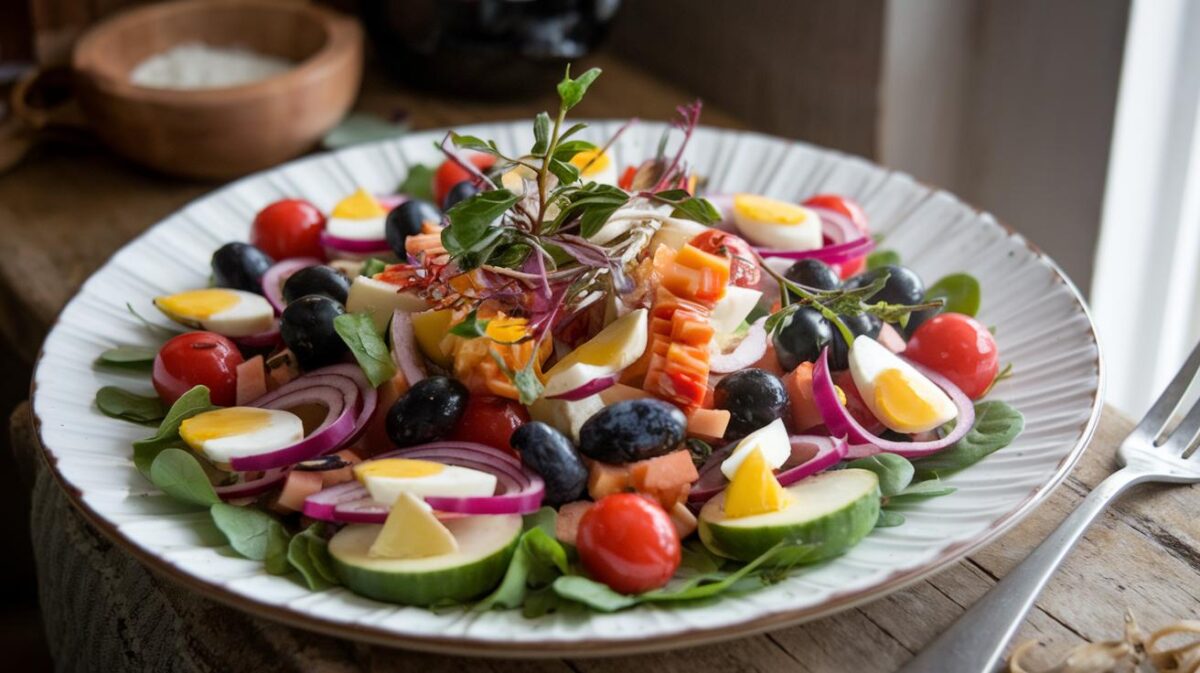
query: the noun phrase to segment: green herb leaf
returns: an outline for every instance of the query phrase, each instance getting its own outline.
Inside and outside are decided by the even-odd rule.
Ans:
[[[639,595],[629,595],[618,593],[606,585],[583,576],[569,575],[556,579],[552,586],[555,593],[561,598],[578,602],[600,612],[615,612],[636,605],[643,601]]]
[[[97,359],[96,365],[136,370],[150,370],[157,353],[157,348],[134,346],[121,346],[104,351]]]
[[[452,143],[457,147],[476,151],[498,156],[500,154],[494,141],[490,140],[484,140],[474,136],[459,134],[451,130],[450,135]]]
[[[685,445],[689,452],[693,461],[694,465],[698,468],[704,465],[712,454],[713,450],[712,446],[705,441],[695,438],[687,438]]]
[[[876,250],[868,255],[866,262],[866,266],[867,270],[873,270],[888,266],[898,265],[902,262],[899,254],[891,250]]]
[[[527,619],[535,619],[545,615],[559,611],[564,603],[552,587],[548,586],[542,588],[528,591],[522,606],[522,616]]]
[[[568,163],[574,156],[581,152],[596,149],[595,144],[585,140],[576,140],[562,143],[560,138],[560,143],[555,147],[554,158]]]
[[[300,533],[292,537],[288,545],[286,558],[291,567],[299,572],[311,590],[318,591],[340,583],[332,569],[332,564],[328,556],[327,543],[324,537],[324,523],[315,523]]]
[[[514,608],[524,603],[530,583],[538,587],[547,585],[560,575],[568,571],[566,552],[562,545],[544,530],[544,520],[539,524],[528,528],[521,536],[511,562],[499,586],[475,606],[476,610],[485,611],[497,607]]]
[[[435,168],[421,164],[416,164],[410,168],[404,180],[399,186],[397,191],[412,198],[432,202],[434,199],[433,184]]]
[[[547,112],[541,112],[536,115],[534,123],[534,130],[535,142],[531,150],[531,154],[535,156],[542,156],[548,151],[551,133],[551,120]]]
[[[519,268],[525,261],[533,250],[530,245],[523,243],[514,243],[498,248],[496,252],[489,257],[489,263],[493,265],[513,269]]]
[[[528,405],[536,401],[541,395],[544,389],[543,385],[533,370],[531,365],[535,358],[530,358],[530,366],[523,367],[513,374],[513,382],[518,391],[521,404]]]
[[[882,508],[874,528],[880,528],[895,527],[903,524],[906,519],[901,513]]]
[[[975,407],[976,417],[974,426],[964,437],[950,447],[938,453],[914,462],[919,479],[930,479],[951,474],[970,466],[994,452],[1009,445],[1024,428],[1024,418],[1021,412],[1004,402],[996,400],[976,403]],[[942,431],[947,433],[953,426],[948,424]]]
[[[396,372],[394,363],[387,346],[382,337],[376,330],[375,324],[370,314],[366,312],[341,314],[334,319],[334,329],[344,341],[373,386],[377,387],[394,376]]]
[[[105,386],[98,390],[95,399],[97,406],[102,413],[112,417],[139,423],[145,423],[161,421],[165,417],[166,410],[160,399],[156,396],[144,396],[133,393],[114,386]]]
[[[143,316],[134,309],[131,303],[127,302],[126,305],[128,311],[140,322],[151,331],[160,333],[167,336],[172,337],[184,333],[184,330],[178,330],[154,323]]]
[[[716,224],[721,218],[721,214],[710,201],[701,197],[692,197],[678,202],[670,216],[688,219],[707,225]]]
[[[559,137],[560,145],[569,145],[569,143],[564,143],[568,138],[588,127],[588,124],[583,122],[578,122],[569,127],[566,131],[562,132]]]
[[[385,270],[388,265],[380,259],[372,257],[367,259],[363,264],[359,274],[361,276],[371,277]]]
[[[887,453],[882,453],[862,458],[849,462],[846,467],[870,470],[878,476],[881,493],[885,498],[902,492],[911,483],[914,473],[914,467],[908,460],[898,455]]]
[[[467,314],[463,320],[450,328],[449,333],[453,335],[465,338],[473,338],[485,336],[489,320],[479,320],[477,316],[477,310],[472,310]]]
[[[133,442],[135,465],[143,475],[149,477],[153,461],[163,449],[180,446],[182,442],[179,436],[179,428],[182,421],[203,412],[217,409],[211,402],[209,390],[206,386],[196,386],[183,395],[171,406],[155,434],[151,437]]]
[[[221,503],[211,505],[210,513],[217,528],[224,534],[232,548],[246,558],[264,562],[267,571],[272,574],[284,574],[288,572],[289,566],[288,559],[289,535],[280,522],[270,515],[253,507],[242,507]]]
[[[521,198],[504,188],[482,192],[453,206],[447,213],[451,224],[443,230],[441,236],[442,244],[451,255],[457,258],[472,252],[479,252],[482,245],[487,245],[489,236],[494,240],[502,233],[499,228],[492,228],[493,222],[507,211]]]
[[[972,317],[976,315],[979,309],[981,301],[981,289],[978,280],[966,273],[956,273],[944,277],[935,282],[926,292],[925,301],[929,302],[943,300],[945,311],[964,314]]]
[[[590,85],[599,77],[602,71],[598,68],[591,68],[575,79],[571,79],[569,65],[564,78],[557,86],[557,91],[562,102],[562,112],[567,111],[574,107],[581,101]]]
[[[1010,378],[1013,374],[1013,365],[1010,361],[999,371],[980,397],[985,397],[989,395],[994,387],[1001,381]]]
[[[937,477],[930,479],[913,483],[897,493],[887,497],[888,506],[910,503],[954,493],[957,489],[953,487],[945,486]]]
[[[556,176],[561,184],[570,184],[579,181],[580,169],[574,165],[556,158],[552,158],[549,163],[549,171]]]
[[[535,512],[523,516],[523,530],[526,531],[536,528],[540,529],[552,538],[556,533],[557,511],[552,507],[548,506],[544,506]]]
[[[204,506],[214,505],[221,502],[206,473],[192,453],[175,448],[166,448],[154,458],[149,471],[150,481],[170,497],[185,503]]]

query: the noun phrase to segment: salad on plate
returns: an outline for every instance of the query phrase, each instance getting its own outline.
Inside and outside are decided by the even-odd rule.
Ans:
[[[654,154],[620,167],[613,148],[623,128],[602,144],[589,143],[566,117],[600,73],[594,69],[558,84],[559,110],[535,117],[532,146],[510,157],[491,140],[450,132],[438,147],[445,159],[437,167],[415,166],[393,195],[357,189],[326,211],[296,195],[259,210],[248,242],[230,241],[213,253],[211,285],[153,298],[154,307],[178,326],[159,348],[118,346],[102,354],[97,366],[150,371],[156,397],[107,386],[96,393],[100,412],[158,429],[132,446],[133,463],[164,495],[207,510],[235,553],[320,591],[337,585],[380,601],[433,608],[520,609],[528,617],[569,610],[615,611],[644,603],[680,603],[745,592],[846,552],[876,528],[903,525],[906,506],[955,491],[941,479],[1009,444],[1024,426],[1021,413],[1001,401],[982,399],[1006,375],[990,328],[976,320],[982,289],[970,274],[954,273],[929,285],[873,236],[862,208],[845,196],[817,193],[797,203],[752,193],[713,194],[683,158],[700,116],[700,102],[686,105]]]

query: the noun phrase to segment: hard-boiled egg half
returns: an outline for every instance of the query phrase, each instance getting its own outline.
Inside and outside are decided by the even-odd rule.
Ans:
[[[387,211],[372,194],[361,188],[335,205],[326,224],[326,232],[332,236],[344,239],[366,241],[376,241],[385,239]]]
[[[365,487],[374,501],[390,506],[405,492],[418,497],[438,496],[443,497],[484,497],[494,495],[497,483],[496,475],[459,466],[443,464],[431,461],[397,458],[387,458],[360,463],[353,468],[355,476]]]
[[[268,331],[275,326],[275,311],[263,296],[245,291],[223,288],[198,289],[155,298],[154,304],[160,311],[173,320],[190,327],[211,331],[229,337],[244,337]]]
[[[300,417],[287,411],[246,407],[231,407],[201,413],[182,421],[179,430],[180,436],[187,445],[213,462],[222,465],[230,463],[232,459],[257,455],[288,447],[302,440],[304,435],[304,427]]]
[[[891,430],[907,433],[925,432],[939,427],[957,416],[957,407],[944,391],[908,363],[868,336],[860,335],[854,341],[849,354],[849,367],[854,383],[865,403],[875,417]]]
[[[597,379],[614,375],[637,361],[646,350],[648,339],[648,310],[638,309],[619,318],[608,325],[595,336],[559,360],[546,374],[545,397],[553,397],[579,389]]]
[[[823,247],[822,225],[818,214],[805,207],[754,194],[735,194],[732,205],[734,221],[740,233],[756,245],[783,250],[810,250]]]
[[[616,166],[609,153],[596,150],[584,150],[575,154],[569,162],[580,170],[580,178],[583,183],[596,182],[601,184],[616,185],[618,181]]]
[[[760,452],[767,465],[772,469],[777,469],[785,464],[791,454],[791,445],[789,435],[782,419],[777,420],[752,432],[742,439],[731,453],[722,463],[720,469],[727,478],[732,480],[745,460],[756,451]]]

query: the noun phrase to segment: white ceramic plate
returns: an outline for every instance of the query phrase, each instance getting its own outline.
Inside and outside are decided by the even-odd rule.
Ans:
[[[105,417],[92,404],[96,389],[109,383],[149,391],[147,379],[95,370],[92,363],[104,349],[123,344],[157,345],[156,339],[126,311],[125,302],[153,317],[152,296],[206,285],[210,253],[223,242],[245,238],[256,210],[279,198],[299,195],[326,209],[359,185],[381,194],[392,191],[414,162],[436,163],[436,131],[308,158],[239,181],[189,205],[123,248],[81,288],[47,339],[35,376],[34,409],[45,449],[70,496],[94,523],[151,568],[205,595],[262,616],[317,631],[397,646],[469,654],[511,656],[599,655],[663,649],[734,637],[792,624],[875,599],[925,577],[984,544],[1029,513],[1065,477],[1089,439],[1100,411],[1101,367],[1096,336],[1078,292],[1050,260],[1014,233],[953,197],[857,158],[759,134],[699,129],[687,157],[715,192],[753,191],[795,201],[819,192],[843,193],[859,201],[886,242],[929,281],[962,269],[979,277],[984,291],[980,320],[995,327],[1003,362],[1013,362],[1014,374],[991,393],[1023,410],[1028,426],[1014,444],[948,480],[958,492],[913,507],[904,526],[877,530],[845,556],[748,595],[690,607],[644,607],[609,615],[524,619],[516,612],[432,612],[374,602],[339,588],[313,594],[293,578],[267,575],[259,562],[241,559],[227,547],[206,514],[170,502],[141,477],[132,464],[130,442],[149,433],[145,428]],[[663,126],[645,123],[624,134],[614,148],[619,167],[652,155]],[[524,122],[465,128],[515,154],[533,144],[530,124]],[[604,140],[620,123],[597,122],[589,130],[592,140]]]

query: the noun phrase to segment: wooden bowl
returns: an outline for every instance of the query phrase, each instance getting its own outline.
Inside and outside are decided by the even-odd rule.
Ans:
[[[76,94],[91,126],[106,144],[131,159],[167,173],[207,179],[227,179],[280,163],[309,149],[344,116],[356,97],[362,74],[362,31],[355,20],[320,7],[293,0],[179,0],[128,11],[103,22],[84,35],[74,49],[72,60]],[[284,73],[252,83],[230,87],[183,90],[150,88],[132,84],[128,75],[143,59],[185,42],[200,42],[214,46],[238,46],[294,61],[296,66]]]

